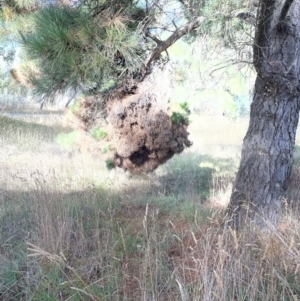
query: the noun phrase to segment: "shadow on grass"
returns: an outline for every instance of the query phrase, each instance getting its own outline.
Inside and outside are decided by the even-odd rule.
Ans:
[[[66,193],[58,191],[48,191],[42,188],[30,191],[24,191],[2,190],[0,196],[1,209],[0,218],[0,264],[2,268],[0,272],[0,298],[14,301],[13,296],[18,296],[19,300],[26,300],[26,296],[30,296],[34,300],[43,300],[46,295],[48,300],[58,300],[59,296],[63,295],[65,299],[76,295],[79,299],[80,291],[88,288],[95,290],[88,293],[97,296],[96,300],[114,300],[114,295],[117,290],[120,295],[130,296],[135,294],[138,283],[135,279],[141,276],[143,264],[141,262],[155,266],[157,262],[161,265],[156,275],[159,283],[163,283],[172,276],[172,270],[168,266],[166,254],[168,248],[175,240],[173,233],[178,237],[187,231],[188,219],[193,216],[192,221],[200,225],[200,219],[204,219],[204,211],[195,219],[195,207],[177,203],[176,207],[177,215],[173,215],[165,209],[175,205],[176,199],[165,197],[163,204],[159,202],[146,204],[128,200],[124,191],[116,192],[100,187],[81,191],[75,191]],[[134,283],[129,283],[126,278],[122,279],[125,273],[130,273]],[[76,291],[70,290],[70,286],[78,288],[78,297]],[[165,289],[165,285],[155,288],[159,291]],[[145,251],[148,247],[150,251],[149,259]],[[123,289],[118,286],[121,280]],[[72,285],[61,285],[68,282]],[[33,257],[26,256],[35,253]],[[25,275],[31,275],[30,279]]]
[[[160,223],[165,223],[166,219],[178,218],[184,223],[195,223],[195,213],[198,211],[197,224],[203,224],[211,213],[202,203],[209,197],[213,180],[220,176],[226,185],[231,181],[234,174],[234,168],[231,160],[220,160],[206,156],[201,156],[193,154],[185,154],[174,158],[154,174],[141,178],[133,176],[126,180],[126,184],[117,186],[101,185],[92,184],[93,188],[80,191],[55,191],[55,184],[46,187],[41,186],[37,189],[27,191],[11,190],[0,190],[0,199],[1,209],[0,216],[0,246],[23,244],[27,241],[39,242],[42,236],[45,241],[41,244],[49,250],[56,251],[61,248],[76,250],[80,253],[84,252],[80,246],[82,238],[93,241],[93,251],[96,247],[94,233],[94,229],[105,229],[109,223],[120,236],[119,229],[121,225],[130,230],[131,235],[138,235],[145,215],[156,214]],[[44,181],[41,173],[41,181],[37,180],[38,185]]]
[[[101,189],[95,189],[80,191],[74,191],[67,193],[59,191],[51,191],[42,189],[26,191],[1,190],[0,199],[1,206],[0,223],[0,237],[2,242],[16,243],[26,238],[26,233],[30,233],[30,231],[38,225],[45,226],[47,222],[53,223],[53,225],[57,225],[55,232],[59,231],[59,219],[72,220],[89,220],[91,216],[106,216],[113,204],[114,212],[120,208],[117,195],[112,193],[109,194]]]
[[[28,122],[14,119],[8,117],[0,116],[0,136],[1,142],[3,146],[12,146],[16,147],[20,151],[35,151],[42,150],[41,146],[45,143],[52,143],[57,135],[63,132],[69,132],[72,130],[62,126],[58,124],[51,126],[32,122]]]
[[[85,252],[94,252],[97,248],[99,239],[105,239],[105,230],[112,229],[116,236],[120,236],[120,227],[124,228],[123,235],[128,235],[133,238],[128,239],[129,244],[126,248],[136,250],[136,238],[143,227],[144,216],[156,216],[159,226],[166,226],[167,221],[173,219],[192,224],[196,221],[198,225],[205,223],[211,212],[201,204],[208,197],[213,174],[223,171],[216,168],[222,166],[227,167],[228,161],[218,161],[211,158],[187,155],[182,158],[177,158],[167,166],[165,170],[161,170],[149,180],[144,180],[134,177],[126,181],[126,185],[119,187],[112,187],[97,185],[92,188],[80,191],[56,191],[51,187],[40,187],[36,189],[27,191],[11,190],[0,190],[0,197],[1,210],[0,217],[0,249],[12,247],[16,250],[17,245],[23,246],[27,241],[44,246],[47,250],[56,251],[60,249],[67,250],[71,253],[85,254]],[[100,237],[95,237],[96,228],[99,232]],[[89,240],[89,248],[83,247]]]
[[[234,179],[237,168],[236,163],[233,159],[215,158],[207,155],[203,156],[196,154],[188,153],[175,157],[161,168],[164,172],[164,174],[158,177],[158,182],[160,182],[163,188],[164,195],[175,195],[180,196],[193,193],[198,196],[203,201],[207,200],[210,196],[213,189],[218,189],[220,188],[225,189]]]
[[[232,290],[236,288],[238,282],[241,300],[245,300],[245,296],[253,286],[253,281],[247,282],[257,270],[257,264],[270,274],[276,266],[276,275],[282,273],[269,284],[270,279],[262,275],[252,293],[259,300],[269,300],[267,289],[274,289],[272,300],[289,300],[289,294],[281,288],[283,278],[297,297],[299,296],[298,271],[289,273],[278,265],[282,260],[273,260],[282,257],[282,248],[287,246],[278,239],[270,241],[277,244],[272,248],[272,257],[267,261],[263,254],[270,250],[269,238],[264,236],[258,237],[257,232],[243,233],[239,236],[233,231],[223,232],[207,223],[202,226],[196,219],[194,210],[194,225],[185,223],[185,219],[159,211],[157,206],[150,203],[131,206],[131,200],[126,203],[120,194],[100,188],[66,193],[42,190],[22,191],[1,191],[0,200],[3,210],[0,216],[0,300],[7,300],[114,300],[142,300],[145,292],[155,293],[159,297],[155,300],[181,300],[181,291],[173,277],[175,273],[185,280],[185,287],[192,287],[190,300],[198,300],[200,284],[204,283],[208,273],[214,274],[216,267],[227,268],[229,275],[244,275],[247,271],[246,278],[226,278],[226,300],[234,300]],[[224,257],[220,257],[225,251],[230,264],[224,265]],[[289,267],[296,269],[294,257],[290,259]],[[212,288],[220,289],[217,282],[217,274]],[[249,249],[249,242],[253,244],[253,249]],[[178,206],[175,210],[180,211],[183,207]],[[223,242],[221,254],[219,247]],[[265,297],[259,298],[263,292]],[[211,297],[206,300],[215,300]],[[221,296],[216,300],[222,300]]]
[[[0,123],[1,133],[0,133],[3,138],[16,138],[16,136],[24,135],[26,136],[30,135],[31,136],[37,135],[42,136],[46,139],[51,139],[61,131],[66,131],[66,129],[60,125],[50,126],[42,124],[37,123],[18,120],[3,116],[0,116]]]

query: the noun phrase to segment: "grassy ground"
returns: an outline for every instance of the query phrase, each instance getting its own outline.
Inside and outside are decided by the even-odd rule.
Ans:
[[[0,116],[0,300],[6,301],[21,300],[68,300],[72,301],[107,300],[177,301],[202,300],[300,300],[299,268],[300,264],[300,234],[299,211],[295,203],[299,198],[298,184],[300,148],[296,148],[295,165],[285,211],[278,231],[270,234],[247,229],[238,233],[219,226],[222,215],[229,198],[232,184],[238,164],[242,140],[247,127],[247,120],[231,121],[222,117],[194,116],[190,129],[193,146],[149,175],[133,176],[120,170],[107,171],[101,154],[87,152],[76,145],[77,136],[58,122],[57,115],[39,121],[30,119],[16,120]]]

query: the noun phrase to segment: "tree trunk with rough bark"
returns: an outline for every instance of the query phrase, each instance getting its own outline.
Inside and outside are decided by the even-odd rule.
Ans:
[[[264,228],[270,225],[276,226],[280,217],[282,205],[282,198],[288,182],[291,170],[300,103],[299,81],[300,77],[300,1],[286,0],[262,0],[258,10],[255,39],[253,48],[254,52],[254,63],[257,73],[253,102],[251,106],[250,124],[243,143],[241,162],[234,185],[227,213],[230,218],[229,224],[236,228],[241,227],[246,220],[251,221],[257,226]]]

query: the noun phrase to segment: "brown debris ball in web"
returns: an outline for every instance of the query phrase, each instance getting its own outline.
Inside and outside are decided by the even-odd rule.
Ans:
[[[192,145],[188,138],[188,120],[185,114],[175,113],[172,114],[168,107],[169,94],[168,90],[170,86],[168,74],[165,72],[155,71],[147,78],[141,82],[137,82],[131,79],[125,81],[117,88],[112,90],[106,95],[97,95],[85,97],[78,101],[78,107],[73,110],[73,114],[78,120],[78,124],[80,128],[87,132],[92,133],[94,128],[101,128],[106,133],[105,138],[101,139],[101,143],[106,152],[102,152],[103,159],[107,158],[106,163],[108,168],[118,167],[136,174],[150,172],[156,169],[160,165],[164,163],[174,155],[182,152],[184,148]]]
[[[175,154],[181,153],[184,149],[192,144],[188,139],[187,123],[183,122],[174,124],[171,120],[171,117],[166,110],[162,109],[156,94],[152,93],[148,90],[140,93],[125,96],[121,99],[114,99],[109,102],[108,107],[108,115],[107,119],[111,127],[110,132],[116,151],[113,160],[114,165],[134,173],[151,172],[169,159]]]

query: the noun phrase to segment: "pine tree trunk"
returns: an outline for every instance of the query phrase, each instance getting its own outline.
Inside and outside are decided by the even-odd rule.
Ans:
[[[263,220],[267,220],[274,224],[276,224],[280,215],[281,209],[281,199],[284,193],[291,170],[299,110],[299,96],[291,94],[285,84],[278,88],[280,91],[275,95],[266,93],[266,84],[262,79],[257,78],[255,87],[256,93],[251,108],[250,122],[248,131],[244,140],[241,161],[239,169],[230,202],[229,210],[235,213],[235,224],[240,224],[240,222],[245,220],[245,213],[260,226],[264,225]],[[277,87],[273,87],[272,91]]]
[[[300,1],[294,2],[290,0],[282,1],[262,0],[259,8],[254,48],[254,63],[257,73],[254,98],[251,107],[250,122],[248,130],[244,139],[240,166],[233,189],[227,213],[231,219],[229,223],[235,227],[240,227],[247,219],[260,227],[266,227],[269,223],[276,225],[280,216],[283,197],[291,171],[300,104],[299,91],[300,65]]]

